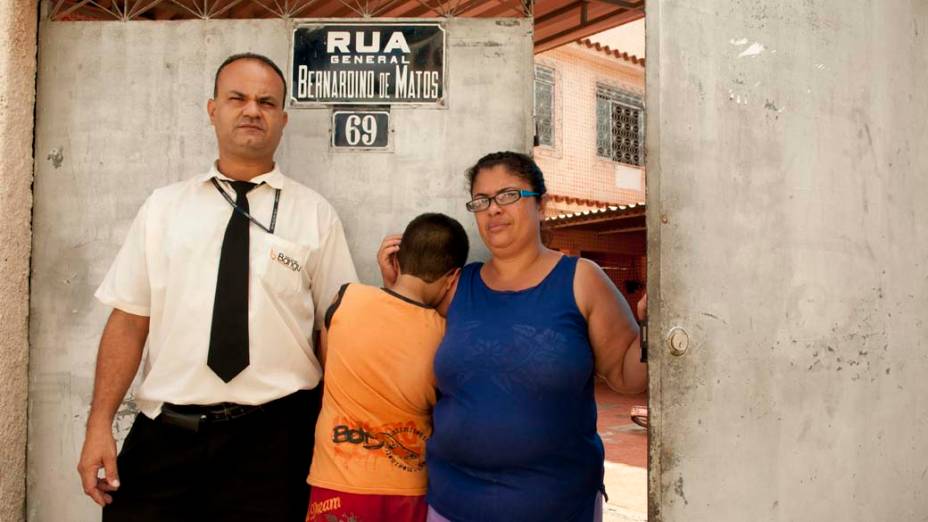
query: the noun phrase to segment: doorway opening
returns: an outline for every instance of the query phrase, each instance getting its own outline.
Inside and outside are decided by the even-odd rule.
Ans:
[[[647,286],[644,123],[645,119],[645,94],[644,22],[643,11],[638,19],[624,20],[610,28],[553,46],[536,44],[535,67],[535,160],[545,174],[550,196],[546,211],[545,240],[550,248],[592,260],[602,267],[637,316],[639,303],[645,296]],[[647,469],[648,463],[647,392],[637,395],[621,395],[602,382],[597,382],[598,431],[605,447],[607,500],[603,520],[607,522],[643,521],[647,519]]]
[[[170,21],[202,19],[216,20],[262,18],[416,18],[461,17],[476,18],[535,17],[536,107],[541,132],[535,156],[550,181],[552,198],[548,220],[553,248],[590,258],[602,266],[633,309],[646,286],[643,123],[644,111],[643,0],[263,0],[43,0],[43,15],[54,21],[142,21],[153,24]],[[644,520],[647,501],[647,431],[631,423],[631,407],[647,405],[647,395],[629,397],[616,394],[602,383],[596,389],[599,408],[599,430],[606,448],[607,521]],[[48,498],[57,485],[70,483],[70,473],[58,472],[63,466],[45,464],[33,457],[35,483],[52,485],[32,488],[32,499]],[[69,401],[41,401],[36,419],[58,419],[77,404],[86,412],[84,398],[76,394]],[[558,57],[563,53],[578,55],[591,64],[588,70],[577,73],[588,82],[580,85],[569,78],[575,72]],[[55,503],[35,501],[48,509],[89,510],[83,499],[72,495]],[[46,439],[31,442],[40,454],[44,448],[61,446],[57,438],[76,435],[46,431]],[[33,371],[41,371],[42,358],[33,356]],[[575,98],[588,105],[582,111],[571,105]],[[82,418],[69,428],[82,434]],[[584,131],[568,126],[578,118]],[[559,164],[575,169],[562,176]],[[640,39],[640,51],[627,42]],[[52,361],[45,368],[58,367],[58,361]],[[639,31],[637,38],[622,34]],[[580,153],[571,152],[582,141]],[[85,365],[77,373],[86,376]],[[546,99],[548,112],[541,111]],[[581,173],[572,179],[570,172]]]

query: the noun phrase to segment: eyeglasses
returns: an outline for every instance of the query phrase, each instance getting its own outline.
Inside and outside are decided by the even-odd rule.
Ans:
[[[498,206],[504,206],[512,204],[518,201],[523,197],[535,196],[539,196],[539,193],[526,190],[516,189],[506,189],[493,196],[479,196],[466,203],[467,210],[471,212],[480,212],[488,209],[492,201],[496,202]]]

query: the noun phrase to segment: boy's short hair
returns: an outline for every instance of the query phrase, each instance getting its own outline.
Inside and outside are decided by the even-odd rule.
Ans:
[[[465,230],[457,220],[440,213],[425,213],[413,219],[407,226],[402,236],[400,249],[397,256],[401,272],[421,279],[429,283],[434,282],[453,269],[463,267],[466,262],[469,250],[469,242]]]

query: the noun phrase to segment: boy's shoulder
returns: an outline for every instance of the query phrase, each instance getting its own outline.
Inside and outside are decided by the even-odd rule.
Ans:
[[[435,315],[434,319],[444,323],[444,319],[435,308],[423,304],[388,289],[361,283],[346,283],[340,289],[326,313],[325,318],[326,329],[331,326],[332,319],[338,309],[343,306],[343,302],[347,300],[354,313],[369,314],[378,314],[378,310],[388,310],[391,317],[403,310],[402,315],[410,315],[406,312],[413,312],[409,317],[417,317],[421,320],[423,316]],[[397,308],[389,305],[399,300],[415,306]],[[416,314],[415,310],[421,312]]]
[[[381,296],[378,294],[385,294],[383,289],[374,286],[356,282],[350,282],[342,285],[325,313],[324,323],[327,330],[331,327],[332,318],[345,300],[349,299],[353,306],[357,306],[364,302],[371,303],[375,302]]]
[[[345,295],[350,294],[353,300],[361,298],[375,299],[380,296],[378,295],[383,293],[382,289],[378,287],[358,282],[353,282],[349,283],[345,283],[340,293]]]
[[[365,292],[367,288],[373,288],[361,283],[353,282],[349,282],[343,284],[333,298],[332,302],[326,310],[324,318],[324,325],[326,329],[330,329],[333,316],[340,306],[345,298],[345,295],[350,292],[353,295],[359,292]]]

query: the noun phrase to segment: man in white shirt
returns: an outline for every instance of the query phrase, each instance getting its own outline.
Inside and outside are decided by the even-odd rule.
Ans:
[[[286,85],[282,72],[272,61],[258,54],[231,55],[217,70],[213,97],[206,107],[217,136],[219,158],[207,173],[157,190],[143,204],[116,259],[95,296],[113,309],[102,336],[98,353],[93,399],[79,467],[84,491],[103,507],[103,521],[236,521],[304,521],[308,499],[307,475],[312,454],[314,426],[318,414],[321,368],[313,350],[312,334],[321,326],[325,308],[341,285],[357,279],[340,221],[332,207],[318,194],[281,174],[273,159],[288,117],[284,109]],[[117,459],[111,422],[140,364],[146,339],[149,345],[143,379],[135,397],[140,411]]]

